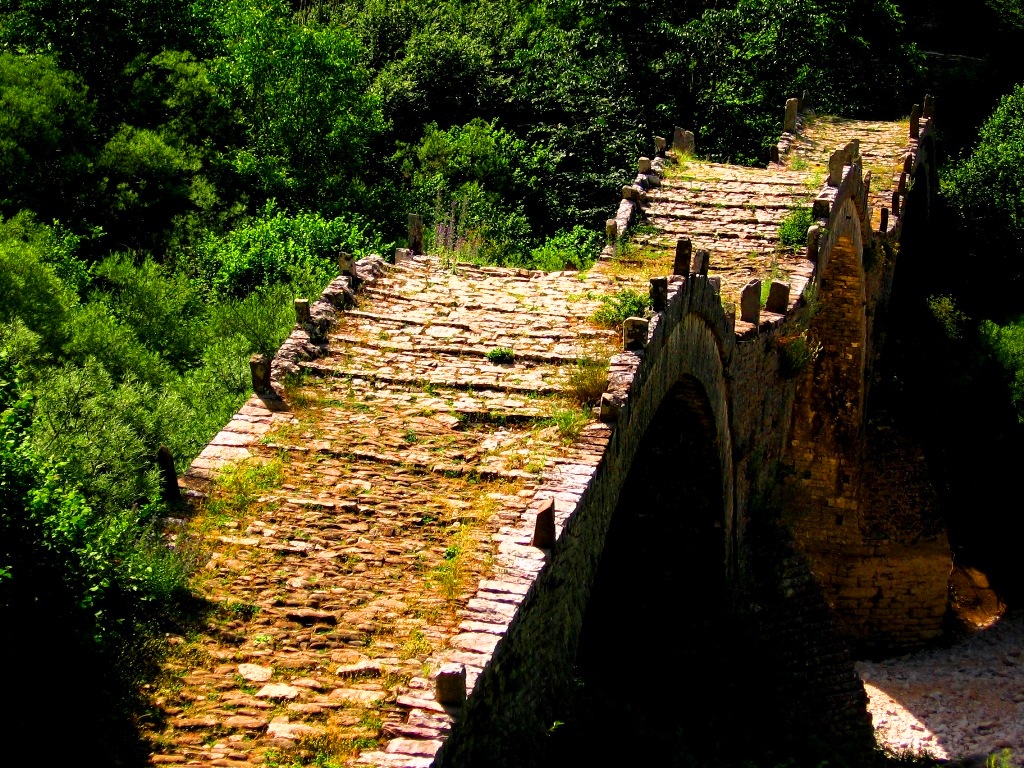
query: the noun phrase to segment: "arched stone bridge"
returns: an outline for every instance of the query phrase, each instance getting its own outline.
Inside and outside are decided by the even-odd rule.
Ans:
[[[175,638],[167,685],[153,695],[166,720],[153,733],[153,762],[241,766],[268,763],[296,752],[350,754],[361,763],[385,766],[530,764],[569,691],[594,583],[617,579],[607,536],[629,543],[631,530],[671,548],[678,521],[699,516],[701,566],[723,599],[755,609],[781,694],[804,702],[796,716],[837,745],[871,740],[862,691],[842,637],[871,646],[910,646],[936,636],[944,609],[950,555],[943,534],[880,537],[863,491],[865,412],[874,355],[902,232],[915,216],[926,217],[934,178],[930,105],[906,123],[867,123],[803,115],[792,99],[774,163],[762,170],[706,163],[692,157],[692,135],[678,130],[671,149],[643,159],[608,231],[617,240],[590,273],[542,273],[482,267],[400,251],[393,266],[373,259],[349,265],[315,304],[297,306],[300,324],[275,358],[272,373],[254,364],[257,393],[195,461],[180,485],[196,502],[191,536],[204,536],[212,554],[195,585],[211,604],[210,620],[197,634]],[[627,320],[622,335],[593,321],[631,289],[651,294],[650,317]],[[782,248],[779,237],[797,207],[814,211],[806,243]],[[702,459],[679,467],[672,445],[685,428]],[[689,477],[714,489],[699,515],[680,481]],[[797,544],[770,534],[781,515]],[[688,621],[683,602],[665,609]]]

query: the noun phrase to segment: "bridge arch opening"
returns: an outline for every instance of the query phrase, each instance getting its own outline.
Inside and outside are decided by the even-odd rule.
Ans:
[[[708,749],[732,753],[737,711],[750,696],[740,633],[733,629],[727,590],[728,530],[732,506],[723,496],[723,472],[718,419],[703,383],[686,373],[668,390],[645,432],[619,496],[584,617],[576,668],[578,687],[562,718],[566,723],[553,739],[546,765],[579,764],[603,766],[643,764],[686,765],[714,756]]]

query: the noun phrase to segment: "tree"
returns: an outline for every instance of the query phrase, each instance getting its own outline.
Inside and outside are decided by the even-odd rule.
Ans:
[[[69,72],[59,69],[52,57],[40,55],[19,55],[4,51],[0,55],[0,175],[5,180],[0,192],[0,214],[11,215],[27,207],[47,218],[63,216],[69,208],[76,210],[89,169],[88,154],[91,142],[93,106],[80,79]]]

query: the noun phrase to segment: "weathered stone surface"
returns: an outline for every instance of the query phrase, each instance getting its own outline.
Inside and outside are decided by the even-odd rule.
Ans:
[[[238,674],[246,680],[256,682],[265,682],[270,680],[273,675],[273,669],[269,667],[265,667],[255,664],[246,663],[238,665]]]
[[[254,695],[259,698],[282,699],[293,699],[299,696],[301,692],[299,688],[291,685],[283,684],[266,684]]]

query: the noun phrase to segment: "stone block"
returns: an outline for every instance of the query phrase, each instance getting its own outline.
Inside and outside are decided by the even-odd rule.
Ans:
[[[790,286],[786,283],[778,281],[772,281],[770,286],[766,304],[766,310],[775,313],[784,314],[788,311],[790,292]]]
[[[708,272],[710,257],[709,251],[702,249],[698,249],[695,254],[691,268],[693,273],[706,276]]]
[[[553,498],[545,501],[538,510],[531,545],[541,549],[553,550],[556,540],[555,515],[555,501]]]
[[[785,109],[783,132],[795,133],[797,130],[797,122],[800,100],[796,98],[791,98],[786,100]]]
[[[415,254],[419,254],[423,253],[423,216],[411,212],[408,216],[408,239],[409,249]]]
[[[880,214],[880,232],[885,234],[888,230],[889,220],[889,209],[886,207],[882,207]]]
[[[638,161],[638,170],[639,174],[645,175],[650,173],[652,168],[651,163],[651,159],[645,156],[641,156]]]
[[[667,147],[667,140],[663,137],[659,136],[655,136],[654,139],[655,153],[660,156],[664,154]]]
[[[466,670],[464,664],[446,663],[441,666],[434,676],[435,688],[435,700],[440,704],[446,706],[462,706],[466,699]]]
[[[273,394],[273,390],[271,384],[271,370],[270,359],[266,356],[257,354],[250,357],[250,366],[251,378],[254,391],[257,395]]]
[[[742,321],[758,325],[760,321],[761,280],[752,280],[742,289],[740,305],[741,307],[740,318]]]
[[[606,241],[609,243],[616,243],[618,236],[618,228],[616,219],[606,219]]]
[[[656,277],[650,279],[650,297],[652,309],[656,312],[664,311],[667,305],[668,297],[668,281],[667,277]]]
[[[406,248],[396,248],[395,253],[395,263],[396,265],[413,260],[413,250]]]
[[[604,392],[601,397],[599,414],[600,422],[609,423],[617,421],[621,408],[619,401],[610,392]]]
[[[693,132],[676,127],[673,136],[673,148],[683,154],[692,154],[695,150],[695,138]]]
[[[919,104],[914,104],[911,110],[909,124],[909,139],[919,139],[920,126],[921,108]]]
[[[673,275],[688,275],[691,271],[692,244],[689,238],[679,238],[676,243],[675,255],[673,269]]]
[[[309,300],[304,298],[296,298],[294,301],[294,307],[296,318],[297,325],[304,326],[309,324],[311,320]]]
[[[626,350],[635,350],[644,348],[647,343],[649,324],[647,319],[636,317],[625,318],[623,325],[623,348]]]
[[[708,282],[712,289],[717,295],[721,295],[722,278],[719,276],[713,276],[708,278]]]
[[[844,172],[844,168],[847,163],[847,153],[845,148],[836,150],[830,155],[828,165],[829,170],[828,183],[830,186],[837,187],[841,184]]]

